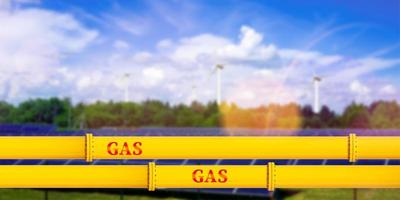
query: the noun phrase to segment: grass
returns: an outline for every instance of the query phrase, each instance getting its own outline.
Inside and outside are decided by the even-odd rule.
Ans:
[[[286,199],[287,200],[353,200],[353,189],[306,189],[299,192],[299,193]],[[116,194],[111,194],[95,192],[89,192],[85,193],[79,192],[71,192],[55,191],[53,190],[48,192],[48,199],[51,200],[119,200],[120,196]],[[0,200],[23,200],[27,199],[32,200],[44,200],[45,193],[43,190],[23,189],[0,189]],[[374,199],[400,200],[400,189],[357,189],[357,200],[376,200]],[[141,195],[125,195],[123,200],[176,200],[179,198],[170,197],[166,198],[145,196]]]
[[[111,194],[95,192],[89,192],[85,193],[79,192],[69,192],[55,191],[53,190],[48,192],[48,200],[119,200],[120,196],[115,194]],[[0,189],[0,200],[45,200],[45,194],[44,190],[22,189]],[[124,195],[124,200],[162,200],[160,199],[167,200],[177,200],[177,198],[173,198],[171,197],[167,198],[163,198],[151,197],[140,195]]]
[[[306,189],[291,197],[287,198],[287,200],[353,200],[353,189]],[[389,200],[400,200],[400,189],[357,189],[357,200],[378,200],[382,199]]]

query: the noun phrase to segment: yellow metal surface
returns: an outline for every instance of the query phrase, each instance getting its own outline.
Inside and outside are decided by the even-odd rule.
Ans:
[[[266,181],[267,169],[266,165],[250,166],[216,165],[198,165],[176,166],[162,166],[158,165],[156,170],[157,172],[156,179],[156,187],[159,188],[233,188],[237,187],[244,188],[266,188],[267,186]]]
[[[267,183],[268,177],[271,173],[267,165],[254,165],[250,166],[232,165],[189,165],[185,166],[177,165],[154,165],[154,170],[156,173],[152,175],[152,183],[149,182],[149,171],[150,167],[146,165],[95,166],[97,165],[75,166],[22,166],[0,166],[0,188],[151,188],[151,190],[158,188],[263,188],[271,190],[275,188],[400,188],[400,166],[278,166],[274,166],[273,175],[274,186],[272,187]]]
[[[350,166],[276,166],[275,176],[276,182],[276,188],[400,188],[400,166],[359,166],[354,165]]]
[[[355,145],[351,145],[350,137],[342,136],[338,136],[316,137],[312,136],[301,137],[297,136],[281,137],[276,136],[264,137],[153,137],[137,137],[127,136],[113,137],[95,136],[91,137],[79,136],[52,137],[32,136],[18,136],[14,137],[0,137],[0,159],[85,159],[90,162],[93,159],[349,159],[353,161],[356,159],[400,159],[400,137],[367,137],[357,136]]]
[[[348,155],[347,137],[94,137],[94,146],[95,144],[94,158],[103,159],[183,159],[187,158],[208,159],[245,159],[268,158],[286,159],[305,158],[347,159]],[[124,147],[127,143],[130,153],[126,152]],[[135,149],[133,144],[137,144]]]
[[[85,136],[59,136],[55,137],[27,136],[0,136],[0,159],[85,159]]]
[[[358,136],[357,139],[357,155],[358,159],[399,159],[400,149],[400,137],[395,136],[387,137],[364,137]]]
[[[0,187],[5,188],[147,188],[147,166],[143,165],[131,166],[83,166],[62,166],[58,165],[52,166],[42,166],[38,165],[32,166],[26,166],[22,165],[14,166],[8,166],[0,165]]]

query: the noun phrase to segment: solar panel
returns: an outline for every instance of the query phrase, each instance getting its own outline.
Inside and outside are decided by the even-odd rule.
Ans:
[[[191,160],[187,160],[185,164],[188,165],[214,165],[216,164],[218,160],[209,160],[205,159],[199,160],[193,160],[189,159]]]
[[[238,160],[230,159],[228,160],[220,160],[222,161],[218,164],[223,165],[249,165],[251,164],[251,160]]]
[[[119,160],[95,160],[95,162],[93,162],[93,164],[98,165],[119,165],[123,164],[123,162]]]
[[[45,160],[45,163],[48,165],[66,165],[64,164],[68,161],[66,160]]]
[[[127,161],[123,164],[132,165],[146,165],[150,162],[154,160],[137,160],[133,159],[135,160],[125,160]]]
[[[296,165],[322,165],[324,160],[308,160],[304,159],[306,160],[297,160]]]
[[[361,165],[385,165],[385,160],[359,160],[354,164]]]
[[[16,163],[18,163],[19,160],[10,160],[6,159],[8,160],[0,160],[0,164],[3,165],[12,165]]]
[[[43,161],[41,160],[18,160],[18,161],[13,164],[15,165],[38,165]]]
[[[273,162],[277,165],[286,165],[290,163],[290,162],[294,160],[282,160],[284,159],[278,160],[274,160],[262,159],[258,159],[257,161],[256,159],[255,165],[267,165],[268,162]]]
[[[326,165],[350,165],[353,163],[351,163],[347,160],[327,160]]]
[[[391,165],[400,165],[400,160],[388,160],[388,163],[386,164]]]
[[[14,134],[21,135],[46,135],[50,133],[51,132],[55,132],[56,128],[55,126],[51,125],[31,124],[1,124],[0,127],[0,135],[16,135]]]
[[[239,189],[234,189],[233,193],[235,194],[239,194],[253,196],[267,196],[272,195],[267,190],[263,189],[259,189],[243,188],[237,188]]]
[[[159,165],[181,165],[183,164],[183,160],[156,160],[155,163]]]

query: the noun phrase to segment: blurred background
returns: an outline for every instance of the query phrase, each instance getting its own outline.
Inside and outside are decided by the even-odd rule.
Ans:
[[[347,135],[351,132],[361,135],[400,135],[400,0],[378,1],[260,1],[158,0],[138,1],[108,0],[96,1],[0,0],[0,135],[82,135],[89,130],[96,135],[213,135],[221,136],[244,135]],[[144,190],[56,190],[0,189],[0,199],[258,199],[400,199],[400,190],[367,189],[363,190],[337,189],[281,190],[271,194],[265,191],[235,188],[227,190],[165,190],[149,193]],[[154,160],[158,164],[266,164],[269,160]],[[277,164],[290,165],[313,164],[321,165],[350,164],[346,161],[310,160],[274,160]],[[0,164],[86,164],[79,160],[41,161],[25,160],[1,160]],[[400,165],[400,160],[361,161],[356,164]],[[93,164],[144,164],[149,161],[99,161]]]

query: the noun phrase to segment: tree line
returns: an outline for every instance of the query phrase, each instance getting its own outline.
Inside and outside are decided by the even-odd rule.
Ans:
[[[195,101],[189,105],[183,104],[172,105],[166,102],[155,100],[147,100],[139,103],[135,102],[97,102],[89,104],[78,103],[74,106],[68,98],[56,98],[42,99],[29,99],[17,105],[14,105],[0,100],[0,123],[33,123],[52,124],[65,129],[76,129],[110,127],[128,128],[139,127],[214,127],[276,129],[296,129],[301,128],[305,129],[318,128],[361,128],[384,129],[400,129],[400,105],[395,101],[376,101],[368,105],[352,103],[346,107],[342,113],[336,113],[327,106],[322,106],[319,113],[314,113],[310,105],[303,106],[293,103],[283,105],[277,104],[264,105],[253,108],[242,108],[234,103],[217,105],[216,102],[210,102],[205,104]]]

